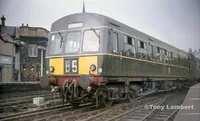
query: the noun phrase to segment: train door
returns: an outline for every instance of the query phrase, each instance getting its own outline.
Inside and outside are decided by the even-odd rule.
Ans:
[[[111,43],[109,48],[112,48],[112,53],[114,54],[110,57],[111,61],[110,60],[112,67],[112,75],[120,75],[121,73],[121,53],[119,51],[119,34],[117,32],[113,30],[110,35],[110,41]]]
[[[112,44],[112,49],[113,53],[117,53],[118,51],[118,42],[119,44],[118,39],[118,33],[114,32],[112,32],[111,35],[111,44],[112,42],[111,46]]]

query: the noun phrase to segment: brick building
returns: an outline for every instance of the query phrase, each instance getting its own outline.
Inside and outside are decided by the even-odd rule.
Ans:
[[[3,42],[5,41],[0,40],[0,81],[13,81],[13,63],[14,49],[14,45]],[[0,33],[2,33],[2,35],[5,31],[6,32],[12,36],[14,39],[15,31],[15,27],[9,27],[11,26],[5,27],[5,19],[4,15],[1,19],[1,23],[2,23],[0,26]]]
[[[45,54],[45,50],[44,50],[47,45],[49,31],[43,28],[39,27],[29,27],[28,24],[25,27],[22,23],[22,26],[18,27],[19,28],[12,26],[6,26],[5,23],[5,18],[4,15],[1,19],[0,31],[1,35],[8,33],[12,38],[14,42],[17,32],[19,35],[19,39],[24,42],[26,46],[19,49],[20,55],[20,70],[15,70],[15,48],[14,44],[6,43],[0,39],[0,81],[4,82],[17,81],[16,77],[18,72],[19,73],[21,74],[20,79],[22,80],[17,80],[20,81],[36,81],[37,79],[41,74],[41,72],[45,73]],[[43,49],[40,48],[43,47]]]

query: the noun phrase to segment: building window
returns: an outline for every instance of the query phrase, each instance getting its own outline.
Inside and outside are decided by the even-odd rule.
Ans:
[[[146,43],[142,41],[139,41],[138,44],[139,47],[143,49],[146,49]]]
[[[38,49],[36,44],[29,44],[28,51],[28,56],[31,57],[38,57]]]

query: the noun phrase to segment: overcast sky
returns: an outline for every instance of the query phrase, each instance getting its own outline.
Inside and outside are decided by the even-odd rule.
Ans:
[[[199,49],[200,47],[200,0],[85,0],[86,12],[96,13],[105,15],[115,19],[132,27],[168,43],[186,51],[190,48]],[[82,12],[82,0],[0,0],[0,16],[5,15],[6,19],[6,25],[11,26],[19,26],[23,23],[25,24],[29,23],[29,26],[40,27],[47,28],[45,29],[49,30],[52,23],[56,20],[67,15]]]

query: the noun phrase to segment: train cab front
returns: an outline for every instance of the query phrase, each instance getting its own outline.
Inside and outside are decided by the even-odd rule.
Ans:
[[[72,31],[60,32],[56,32],[51,34],[50,39],[47,50],[47,58],[49,63],[48,65],[49,67],[48,76],[45,76],[40,79],[40,83],[42,87],[47,87],[47,86],[51,87],[53,92],[59,92],[62,97],[69,98],[74,98],[72,100],[81,99],[88,96],[88,95],[93,94],[97,91],[96,86],[101,84],[103,78],[99,72],[102,70],[98,62],[102,60],[100,60],[98,54],[100,47],[100,30],[88,29],[89,30]]]

